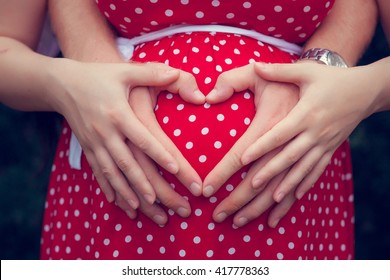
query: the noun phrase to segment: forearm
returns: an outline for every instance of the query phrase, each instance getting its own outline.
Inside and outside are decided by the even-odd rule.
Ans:
[[[61,103],[58,101],[63,99],[63,95],[65,91],[58,82],[61,80],[68,68],[63,66],[75,63],[68,60],[43,56],[35,52],[23,44],[16,40],[0,36],[0,102],[14,109],[26,111],[56,111],[60,113],[59,107],[55,105]]]
[[[377,93],[375,102],[376,106],[375,108],[375,112],[385,111],[386,110],[390,110],[390,57],[388,57],[383,59],[369,65],[365,67],[367,72],[367,76],[369,76],[371,80],[372,87],[375,91]]]
[[[338,52],[346,61],[349,66],[355,65],[367,47],[371,40],[377,23],[377,6],[374,0],[336,0],[336,1],[330,13],[322,24],[310,39],[305,46],[305,50],[316,47],[326,48]]]
[[[65,57],[81,61],[96,62],[121,62],[122,60],[117,50],[115,42],[115,37],[104,17],[100,13],[94,0],[86,0],[82,1],[76,0],[49,0],[49,9],[54,31],[58,39],[63,53]]]
[[[379,9],[382,26],[387,37],[387,39],[390,45],[390,1],[388,0],[377,0]]]

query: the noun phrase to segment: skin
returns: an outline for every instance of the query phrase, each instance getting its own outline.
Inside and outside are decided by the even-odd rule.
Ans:
[[[255,73],[254,66],[246,66],[221,74],[214,91],[207,96],[207,103],[218,103],[226,99],[239,88],[252,88],[255,92],[258,106],[264,106],[265,110],[259,110],[263,115],[257,114],[248,131],[208,176],[203,183],[202,195],[209,196],[216,192],[220,187],[232,174],[243,166],[241,158],[249,143],[253,143],[261,136],[287,115],[297,102],[299,97],[298,87],[279,83],[262,81],[263,87],[254,80],[238,80],[248,72]],[[89,9],[93,9],[94,1],[85,1],[81,4],[77,1],[51,0],[51,9],[55,25],[67,28],[59,28],[57,33],[66,56],[82,60],[93,61],[110,61],[117,58],[116,48],[112,38],[114,36],[100,15],[92,13],[85,13]],[[376,6],[369,1],[363,0],[356,6],[356,0],[338,0],[331,14],[305,46],[306,49],[314,47],[325,47],[336,51],[343,55],[351,66],[355,63],[367,45],[372,35],[376,19]],[[257,159],[245,179],[230,196],[220,203],[215,210],[213,216],[216,221],[221,222],[229,215],[235,214],[234,223],[238,226],[242,226],[260,215],[270,207],[274,208],[269,219],[270,226],[275,226],[292,205],[295,199],[292,191],[276,205],[273,196],[273,192],[287,173],[288,169],[264,182],[261,188],[252,188],[252,181],[255,174],[265,166],[274,155],[270,154],[268,156]],[[95,41],[108,43],[97,49],[83,48],[87,46],[93,46]],[[100,24],[95,33],[89,27]],[[78,9],[83,11],[82,17],[74,13]],[[72,10],[73,12],[66,12],[66,8]],[[254,79],[258,79],[252,73],[251,75]],[[359,31],[359,36],[354,35]],[[86,5],[81,9],[80,5]],[[86,4],[90,2],[90,7]],[[146,96],[140,94],[136,96]]]
[[[15,109],[27,111],[56,111],[66,118],[80,142],[90,164],[96,175],[102,189],[110,202],[115,201],[132,218],[136,216],[135,209],[141,205],[152,205],[156,198],[173,209],[183,217],[190,215],[190,207],[187,201],[174,193],[170,193],[171,188],[165,184],[161,189],[166,191],[154,190],[153,185],[160,183],[153,173],[148,171],[149,157],[163,166],[172,173],[179,174],[186,172],[187,176],[182,178],[189,186],[199,178],[172,144],[167,142],[163,145],[135,115],[127,103],[132,92],[141,86],[148,86],[147,93],[154,95],[163,89],[177,93],[190,102],[202,102],[202,100],[188,98],[197,87],[193,78],[185,73],[159,63],[141,64],[82,62],[68,59],[46,57],[35,52],[47,6],[46,1],[38,0],[33,2],[24,0],[6,1],[1,0],[0,23],[0,102]],[[164,224],[168,218],[157,210],[149,215],[157,224]],[[132,177],[131,188],[124,176]],[[20,76],[24,80],[29,82],[20,83]],[[94,107],[90,106],[94,99]]]
[[[345,141],[358,124],[364,119],[374,113],[390,109],[390,84],[389,76],[390,58],[386,58],[366,66],[354,67],[347,69],[343,69],[326,66],[319,64],[303,65],[299,63],[292,65],[277,64],[273,65],[257,64],[255,69],[259,76],[265,79],[294,84],[300,88],[300,100],[288,116],[246,150],[241,159],[245,164],[289,142],[285,149],[276,155],[269,164],[269,166],[261,171],[271,177],[288,168],[291,170],[283,183],[274,191],[274,197],[277,201],[280,194],[292,192],[296,187],[295,196],[299,199],[304,195],[318,178],[327,164],[328,160],[340,144]],[[378,1],[382,24],[385,30],[389,36],[390,5],[388,1]],[[254,177],[263,175],[259,173]]]
[[[299,97],[299,91],[297,85],[282,83],[277,84],[266,81],[262,91],[255,91],[256,99],[262,99],[259,104],[264,106],[264,111],[257,108],[259,112],[264,112],[264,117],[257,113],[251,125],[258,129],[249,129],[207,177],[204,182],[206,195],[210,195],[214,192],[208,192],[209,186],[215,191],[235,172],[244,165],[253,161],[253,165],[244,180],[229,196],[216,207],[213,216],[216,221],[221,222],[230,215],[234,214],[234,225],[243,226],[263,213],[269,208],[273,207],[268,220],[269,226],[276,227],[281,218],[288,212],[295,200],[292,174],[288,167],[283,169],[274,167],[278,152],[287,148],[285,142],[277,146],[278,150],[264,152],[264,149],[260,149],[261,155],[258,151],[259,145],[254,146],[250,151],[250,158],[248,158],[248,143],[253,143],[278,122],[294,107],[295,103],[288,108],[278,106],[272,109],[273,104],[281,103],[285,105],[291,100],[287,96]],[[316,47],[322,47],[336,51],[342,55],[349,65],[354,65],[369,43],[373,34],[376,23],[377,9],[374,1],[359,0],[359,4],[353,0],[338,0],[325,21],[305,45],[304,50]],[[247,89],[251,84],[246,84],[245,80],[241,80],[235,69],[231,72],[226,72],[221,75],[216,87],[216,91],[211,99],[220,101],[229,96],[234,88]],[[315,181],[312,174],[317,174],[321,172],[319,167],[305,170],[312,180],[304,183],[311,186]],[[267,123],[261,123],[262,118],[272,119]],[[305,64],[302,68],[312,62],[301,62]],[[254,71],[258,72],[259,67],[255,66]],[[331,157],[322,160],[327,162]],[[282,113],[279,114],[279,107]]]

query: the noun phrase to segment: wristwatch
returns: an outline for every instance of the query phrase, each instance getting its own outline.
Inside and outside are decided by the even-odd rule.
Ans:
[[[326,65],[335,66],[344,68],[348,68],[347,64],[341,56],[336,52],[327,49],[319,48],[313,48],[306,51],[301,55],[300,60],[308,59],[309,60],[313,60]]]

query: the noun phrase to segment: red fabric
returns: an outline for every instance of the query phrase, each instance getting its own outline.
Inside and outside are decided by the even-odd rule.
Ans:
[[[69,152],[70,128],[65,124],[54,164],[46,206],[42,243],[42,258],[89,259],[264,259],[344,259],[353,258],[353,195],[349,149],[346,142],[336,152],[325,172],[312,189],[303,199],[297,202],[275,230],[267,226],[267,213],[240,229],[233,228],[231,218],[220,224],[212,222],[211,215],[216,205],[236,187],[245,175],[248,167],[235,173],[213,198],[193,197],[172,175],[162,172],[165,179],[173,185],[177,191],[188,198],[193,211],[189,218],[183,219],[169,211],[169,224],[161,228],[140,213],[138,220],[132,221],[115,205],[107,203],[84,157],[81,171],[73,170],[68,165],[67,156]],[[333,1],[279,1],[277,7],[267,1],[108,1],[99,0],[99,7],[118,29],[132,30],[133,34],[140,33],[151,20],[155,29],[174,22],[181,23],[183,14],[187,22],[203,24],[213,22],[239,25],[246,20],[248,26],[256,26],[258,31],[265,31],[271,24],[284,37],[296,42],[300,41],[300,35],[294,31],[300,25],[308,37],[332,5]],[[245,91],[237,94],[223,104],[208,106],[194,106],[169,93],[160,93],[156,109],[156,117],[162,127],[203,179],[246,130],[255,113],[252,93]],[[142,62],[159,61],[192,73],[195,77],[201,90],[206,93],[212,88],[219,74],[232,68],[245,65],[252,61],[277,62],[291,62],[295,57],[270,46],[242,36],[200,32],[191,34],[181,34],[144,44],[136,48],[133,60]],[[286,28],[287,18],[294,18],[294,28]],[[234,20],[227,21],[225,16],[235,10]],[[198,20],[199,11],[203,12],[205,16]],[[166,17],[167,10],[172,10],[172,16]]]

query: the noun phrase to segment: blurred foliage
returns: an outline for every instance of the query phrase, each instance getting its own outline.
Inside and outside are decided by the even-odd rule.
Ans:
[[[32,113],[18,112],[0,105],[0,205],[1,209],[0,222],[0,259],[38,259],[42,218],[47,185],[60,128],[61,119],[56,113]],[[390,259],[390,220],[385,217],[390,214],[390,111],[373,115],[361,123],[351,136],[351,144],[353,160],[355,188],[356,222],[356,259]],[[361,60],[359,64],[367,64],[390,54],[381,29],[379,28],[369,49]]]

